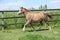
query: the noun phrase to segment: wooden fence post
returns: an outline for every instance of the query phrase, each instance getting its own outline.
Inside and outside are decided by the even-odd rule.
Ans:
[[[2,31],[4,31],[4,11],[2,11]]]

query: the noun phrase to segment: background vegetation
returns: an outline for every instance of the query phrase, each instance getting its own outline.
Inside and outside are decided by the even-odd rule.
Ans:
[[[49,28],[44,26],[46,25],[44,25],[42,26],[42,30],[34,32],[32,32],[34,31],[28,32],[33,29],[29,26],[31,25],[28,25],[26,28],[26,30],[30,30],[29,31],[23,32],[22,31],[22,26],[23,24],[12,25],[10,26],[6,26],[4,32],[1,32],[1,25],[0,28],[0,40],[60,40],[60,22],[58,21],[54,22],[49,22],[49,23],[52,28],[52,30],[50,31],[45,29]],[[16,18],[12,19],[5,19],[4,22],[6,24],[10,24],[13,23],[11,24],[15,23],[13,24],[21,22],[25,22],[27,20],[24,18]],[[19,15],[18,16],[17,12],[4,12],[4,17],[12,17],[19,16],[23,16],[23,14]],[[60,10],[55,10],[53,11],[49,11],[51,15],[52,14],[60,14]],[[60,20],[60,16],[53,16],[53,19],[48,19],[51,20]],[[39,24],[40,23],[33,23],[33,25],[37,31]],[[33,13],[38,13],[42,11],[40,11],[33,11]],[[0,18],[2,17],[1,11],[0,13]],[[2,24],[1,20],[2,22],[1,18],[0,20],[0,24]],[[44,30],[43,31],[43,29],[44,29]]]

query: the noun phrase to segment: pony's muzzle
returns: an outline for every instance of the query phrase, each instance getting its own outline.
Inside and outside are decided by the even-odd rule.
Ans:
[[[22,13],[18,12],[18,16],[19,15]]]

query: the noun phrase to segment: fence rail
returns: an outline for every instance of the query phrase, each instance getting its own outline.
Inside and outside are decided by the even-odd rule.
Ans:
[[[24,18],[24,16],[18,16],[20,17],[17,16],[15,17],[3,17],[3,19],[8,19],[19,18]],[[53,14],[50,16],[60,16],[60,14]],[[2,19],[1,17],[0,19]]]
[[[0,19],[2,19],[2,25],[1,23],[0,26],[2,26],[2,31],[4,31],[4,26],[9,25],[21,24],[25,23],[25,22],[12,24],[6,24],[4,23],[4,19],[8,19],[19,18],[24,18],[24,16],[16,17],[4,17],[4,12],[18,12],[18,10],[0,10],[0,11],[2,14],[2,18],[1,17]],[[47,9],[46,11],[58,10],[60,10],[60,9]],[[60,16],[60,14],[52,14],[52,16]],[[60,20],[51,20],[53,21],[48,21],[51,22],[60,21]],[[33,11],[43,11],[41,10],[30,10]]]
[[[24,18],[24,16],[20,16],[18,17],[4,17],[3,19],[8,19],[19,18]],[[0,18],[1,19],[3,18]]]
[[[18,12],[18,10],[0,10],[0,12]],[[56,10],[60,10],[60,9],[46,9],[46,12],[47,11],[51,11],[54,10],[52,11]],[[41,9],[43,10],[29,10],[32,11],[44,11],[45,9]]]

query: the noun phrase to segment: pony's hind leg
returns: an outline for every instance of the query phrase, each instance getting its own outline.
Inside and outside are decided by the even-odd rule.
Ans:
[[[40,27],[39,25],[39,30],[41,30],[41,26],[43,25],[43,21],[40,21],[39,23]]]
[[[48,29],[51,30],[51,27],[47,21]]]
[[[31,22],[30,24],[34,31],[36,31]]]
[[[51,30],[51,26],[49,25],[48,21],[45,21],[48,26],[48,29]]]
[[[30,23],[30,20],[29,20],[24,24],[23,31],[25,31],[25,26]]]

